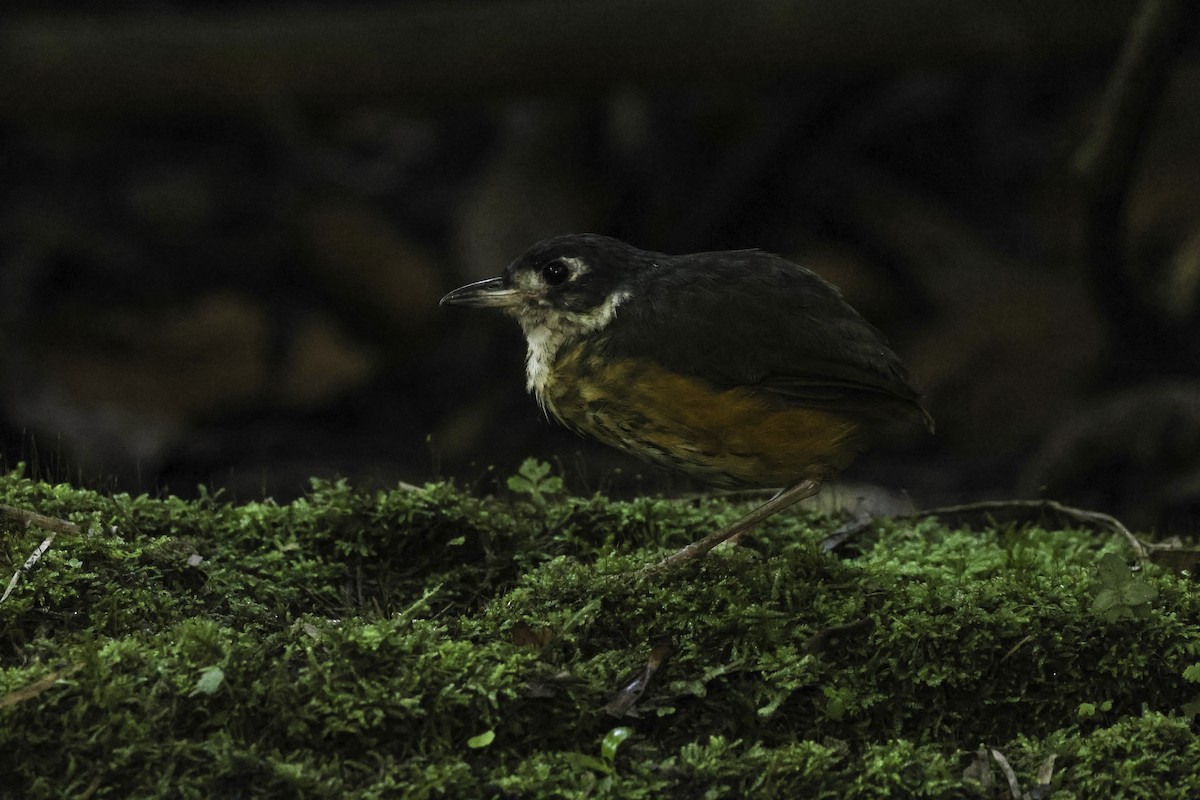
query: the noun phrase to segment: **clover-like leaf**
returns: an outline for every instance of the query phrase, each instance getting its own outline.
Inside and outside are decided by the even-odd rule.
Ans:
[[[550,475],[551,468],[549,464],[530,457],[524,461],[518,469],[517,474],[508,478],[506,484],[511,492],[528,495],[535,504],[541,506],[545,504],[545,496],[559,493],[564,490],[563,480],[559,477]]]
[[[1158,591],[1156,587],[1144,581],[1138,580],[1132,580],[1121,588],[1121,599],[1126,605],[1135,606],[1151,603],[1158,598]]]
[[[1131,576],[1129,568],[1123,559],[1115,553],[1107,553],[1101,560],[1099,564],[1099,579],[1108,588],[1120,588],[1131,580]]]
[[[1125,619],[1135,617],[1134,610],[1125,605],[1117,605],[1105,612],[1104,619],[1108,622],[1113,623]]]
[[[1098,592],[1093,599],[1091,608],[1093,612],[1100,614],[1104,614],[1115,607],[1122,606],[1122,598],[1120,590],[1116,588],[1107,588]]]

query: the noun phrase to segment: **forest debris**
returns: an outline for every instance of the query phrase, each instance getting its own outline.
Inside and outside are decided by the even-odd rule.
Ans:
[[[74,664],[64,669],[52,672],[45,676],[7,694],[0,698],[0,709],[20,703],[33,698],[50,689],[61,679],[67,677],[82,668],[84,664]]]
[[[0,514],[24,523],[27,527],[34,526],[50,531],[49,535],[38,545],[20,568],[14,572],[6,588],[0,598],[0,603],[4,602],[13,591],[22,574],[32,568],[49,549],[58,533],[63,532],[79,534],[80,530],[76,524],[69,521],[44,515],[0,503]]]
[[[1125,537],[1139,561],[1147,561],[1149,550],[1164,549],[1163,545],[1143,542],[1116,518],[1108,514],[1073,507],[1048,499],[1033,500],[1015,500],[985,501],[930,509],[900,518],[936,517],[946,524],[970,525],[974,522],[997,523],[1010,522],[1038,524],[1048,517],[1061,524],[1068,525],[1072,523],[1081,524],[1090,529],[1118,533]]]
[[[622,688],[604,708],[607,713],[615,717],[636,716],[635,706],[649,684],[650,680],[671,652],[671,644],[663,643],[654,647],[647,662],[642,674]]]

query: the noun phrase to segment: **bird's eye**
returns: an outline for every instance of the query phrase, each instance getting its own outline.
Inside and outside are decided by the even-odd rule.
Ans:
[[[542,277],[546,284],[552,286],[556,286],[565,282],[570,277],[570,269],[567,264],[560,260],[554,260],[545,265],[542,270]]]

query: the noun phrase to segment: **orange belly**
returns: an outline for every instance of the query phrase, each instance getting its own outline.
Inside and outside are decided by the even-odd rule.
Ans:
[[[681,470],[700,480],[726,486],[787,486],[809,477],[823,482],[851,461],[859,449],[859,426],[850,418],[829,411],[784,405],[749,388],[717,389],[704,381],[664,370],[649,362],[629,361],[609,364],[586,358],[584,347],[577,343],[558,357],[542,398],[547,410],[571,429],[647,460]]]

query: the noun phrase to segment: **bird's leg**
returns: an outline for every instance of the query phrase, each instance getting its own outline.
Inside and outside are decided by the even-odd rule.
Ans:
[[[776,513],[787,508],[800,501],[817,493],[821,487],[821,483],[812,479],[806,479],[779,493],[763,504],[729,526],[688,545],[654,565],[653,569],[668,568],[701,557],[720,543],[745,532]]]

